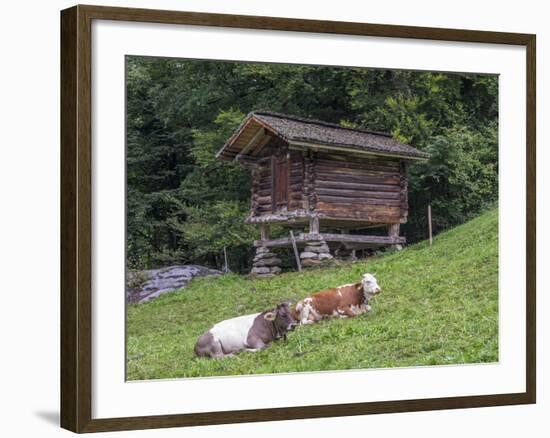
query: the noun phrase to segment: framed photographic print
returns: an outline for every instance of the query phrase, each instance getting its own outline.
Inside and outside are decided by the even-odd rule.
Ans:
[[[61,12],[61,278],[61,426],[77,433],[535,403],[535,36],[527,34],[88,6],[76,6]]]

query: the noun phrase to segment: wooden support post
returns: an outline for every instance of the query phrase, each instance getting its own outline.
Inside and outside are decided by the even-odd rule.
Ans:
[[[298,269],[299,272],[303,271],[302,270],[299,253],[298,254],[298,250],[295,238],[292,230],[290,230],[290,235],[292,243],[294,253]]]
[[[395,239],[399,238],[400,227],[400,223],[395,223],[388,226],[388,236],[393,239]],[[399,244],[395,244],[391,246],[398,251],[402,250],[402,246]]]
[[[227,255],[226,249],[225,245],[223,249],[224,255],[224,270],[222,270],[226,273],[229,272],[228,260]]]
[[[388,227],[388,236],[391,237],[399,237],[400,227],[400,223],[393,223],[395,224],[390,224]]]
[[[309,234],[318,234],[319,232],[319,218],[315,216],[316,217],[311,217],[309,221]]]
[[[428,205],[428,218],[429,236],[429,243],[431,247],[433,241],[432,236],[432,218],[431,209],[431,205]]]
[[[265,224],[261,224],[260,229],[260,239],[263,241],[265,241],[269,239],[269,225]]]

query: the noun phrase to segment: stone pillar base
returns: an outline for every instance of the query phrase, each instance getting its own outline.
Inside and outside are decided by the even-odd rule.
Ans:
[[[320,240],[318,241],[310,241],[306,242],[306,246],[300,254],[301,264],[303,267],[307,267],[318,266],[327,262],[333,259],[333,257],[330,253],[330,249],[324,240]]]
[[[280,265],[282,261],[277,255],[272,252],[266,247],[258,247],[256,250],[256,255],[253,260],[253,267],[251,271],[251,275],[258,277],[271,277],[280,273],[281,271]]]

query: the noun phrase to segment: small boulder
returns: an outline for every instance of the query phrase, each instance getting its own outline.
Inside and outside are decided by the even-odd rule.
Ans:
[[[306,245],[311,246],[319,246],[327,244],[323,241],[319,240],[314,240],[312,241],[308,241],[307,240]]]
[[[329,253],[330,251],[328,245],[324,244],[323,245],[313,246],[309,245],[304,248],[304,252],[308,252],[325,253]]]
[[[281,264],[282,260],[274,257],[275,258],[265,258],[254,262],[254,266],[256,267],[267,266],[277,266]]]
[[[192,278],[213,275],[222,275],[221,271],[198,265],[175,265],[164,268],[140,271],[129,272],[126,285],[127,301],[130,303],[144,303],[158,297],[162,294],[185,288]]]
[[[253,267],[251,271],[251,274],[269,274],[270,272],[270,268],[268,267]]]
[[[253,261],[255,262],[260,260],[272,258],[276,257],[276,254],[269,252],[267,253],[263,253],[258,255],[254,257]]]

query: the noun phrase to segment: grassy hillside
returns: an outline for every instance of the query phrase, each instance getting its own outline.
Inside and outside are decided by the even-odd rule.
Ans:
[[[493,210],[461,226],[437,236],[432,247],[423,242],[396,253],[350,264],[298,273],[286,273],[273,279],[253,280],[232,274],[221,277],[196,279],[185,290],[164,295],[148,304],[129,305],[127,319],[128,380],[347,369],[489,362],[498,361],[498,210]],[[298,328],[288,336],[288,342],[278,341],[266,350],[256,353],[242,353],[234,357],[214,360],[194,357],[193,347],[197,337],[215,323],[236,316],[265,310],[286,299],[297,300],[317,290],[359,280],[364,272],[376,273],[383,292],[372,301],[373,312],[351,319],[334,319]]]

